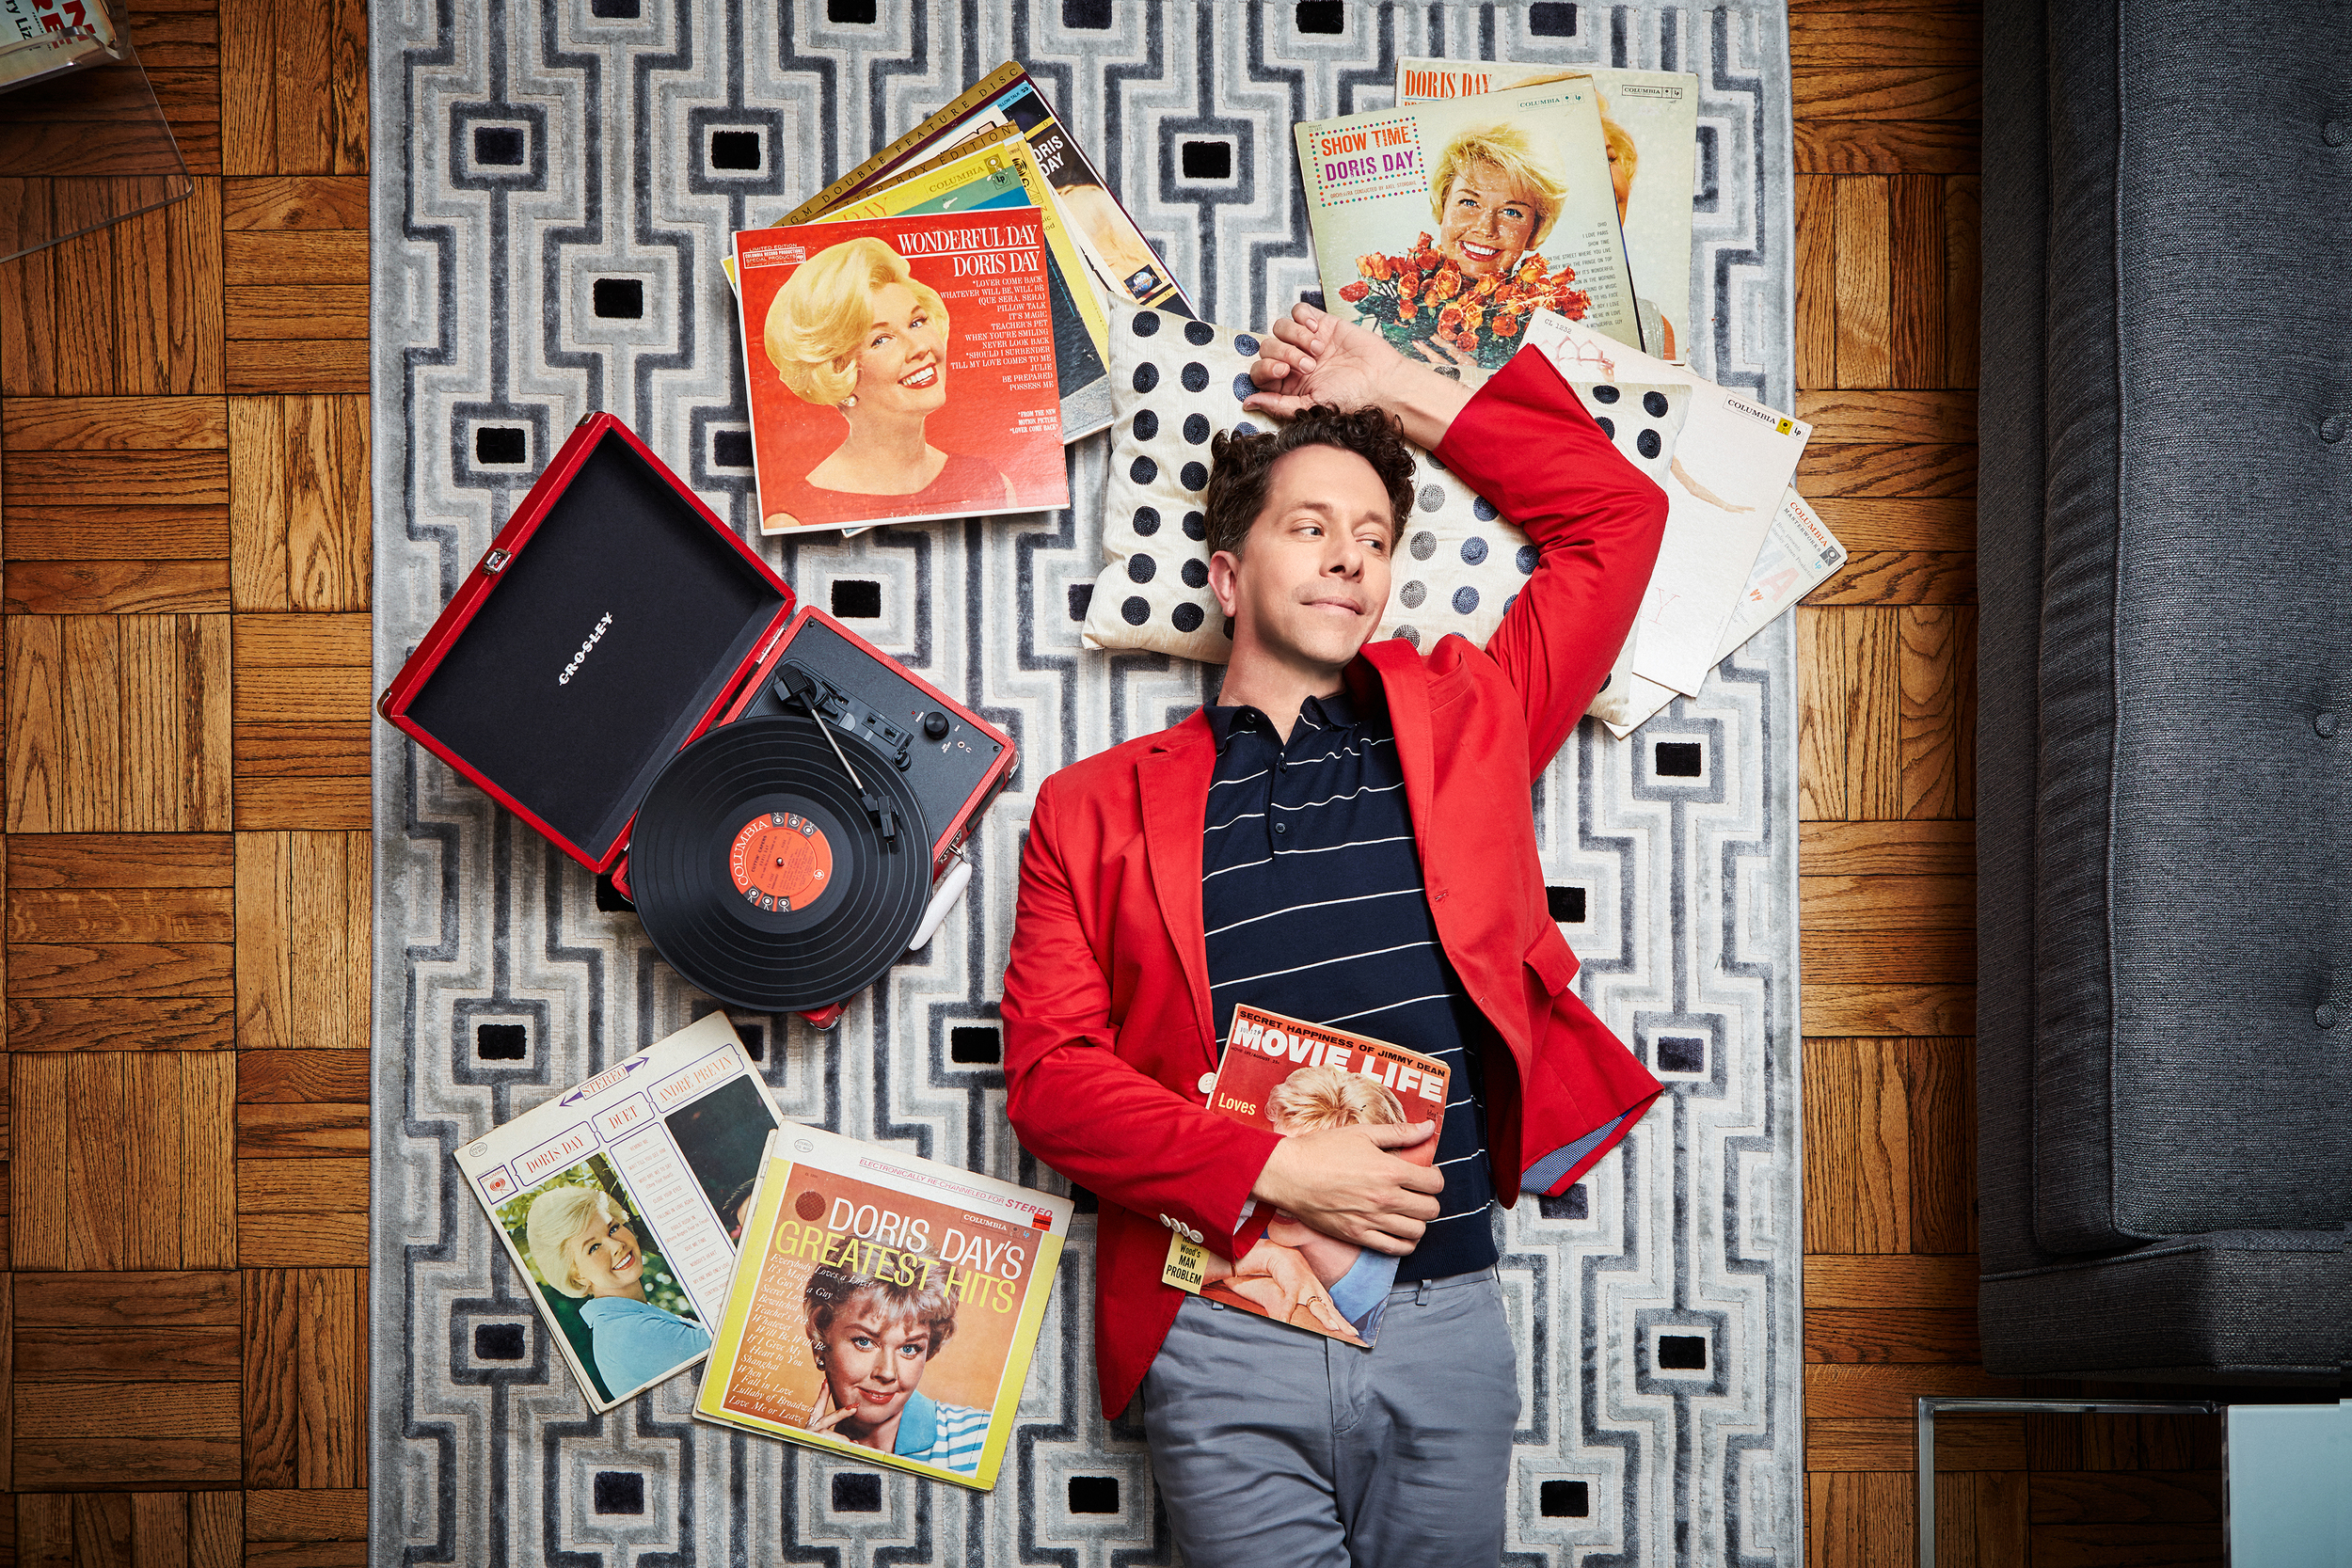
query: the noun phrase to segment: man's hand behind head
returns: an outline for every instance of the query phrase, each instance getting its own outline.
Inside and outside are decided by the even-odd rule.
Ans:
[[[1253,1197],[1279,1208],[1324,1233],[1397,1257],[1409,1253],[1439,1209],[1436,1196],[1444,1187],[1443,1176],[1435,1169],[1405,1160],[1390,1150],[1411,1148],[1436,1135],[1435,1121],[1400,1125],[1356,1125],[1286,1137],[1274,1149],[1253,1188]]]

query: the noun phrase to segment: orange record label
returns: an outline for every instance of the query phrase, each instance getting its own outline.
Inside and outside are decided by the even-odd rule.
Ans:
[[[834,859],[829,840],[814,822],[791,813],[764,813],[749,820],[735,836],[728,860],[733,884],[751,905],[768,911],[804,909],[825,891],[832,874]]]

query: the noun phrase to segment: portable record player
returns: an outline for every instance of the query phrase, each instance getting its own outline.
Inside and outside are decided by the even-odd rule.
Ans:
[[[622,867],[651,791],[696,743],[742,720],[786,749],[762,752],[749,765],[799,772],[806,794],[854,775],[852,754],[866,765],[837,822],[840,853],[856,861],[870,841],[890,871],[888,919],[850,905],[850,887],[817,911],[803,898],[791,916],[827,915],[913,936],[922,926],[899,919],[907,897],[944,909],[969,872],[955,854],[976,816],[1009,777],[1015,759],[1010,738],[818,610],[796,607],[793,592],[619,420],[600,412],[580,421],[378,701],[384,718],[494,797],[583,866],[605,875]],[[765,1007],[776,989],[701,973],[657,932],[657,944],[688,979],[723,999],[760,1010],[802,1010],[821,1027],[839,1016],[835,1005],[877,979],[889,961],[842,971],[837,993]],[[620,869],[613,882],[627,895],[641,892]]]

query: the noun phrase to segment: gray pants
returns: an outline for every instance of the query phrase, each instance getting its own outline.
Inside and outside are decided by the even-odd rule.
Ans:
[[[1184,1302],[1143,1385],[1144,1417],[1155,1479],[1185,1563],[1200,1568],[1493,1568],[1502,1552],[1505,1489],[1519,1403],[1514,1353],[1499,1287],[1490,1269],[1393,1291],[1374,1349],[1366,1351],[1198,1298]]]

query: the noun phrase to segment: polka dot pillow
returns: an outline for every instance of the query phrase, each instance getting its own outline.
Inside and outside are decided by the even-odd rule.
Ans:
[[[1221,613],[1208,585],[1203,505],[1212,436],[1222,430],[1249,434],[1275,421],[1239,406],[1253,389],[1248,373],[1260,350],[1258,337],[1153,310],[1121,309],[1113,319],[1113,444],[1104,500],[1104,566],[1095,584],[1083,631],[1086,644],[1099,649],[1156,652],[1221,664],[1231,656]],[[1416,502],[1393,563],[1390,604],[1376,636],[1398,636],[1424,648],[1452,632],[1484,645],[1535,562],[1535,546],[1428,453],[1416,447]],[[1685,388],[1596,384],[1574,388],[1627,457],[1662,482],[1688,398]]]

